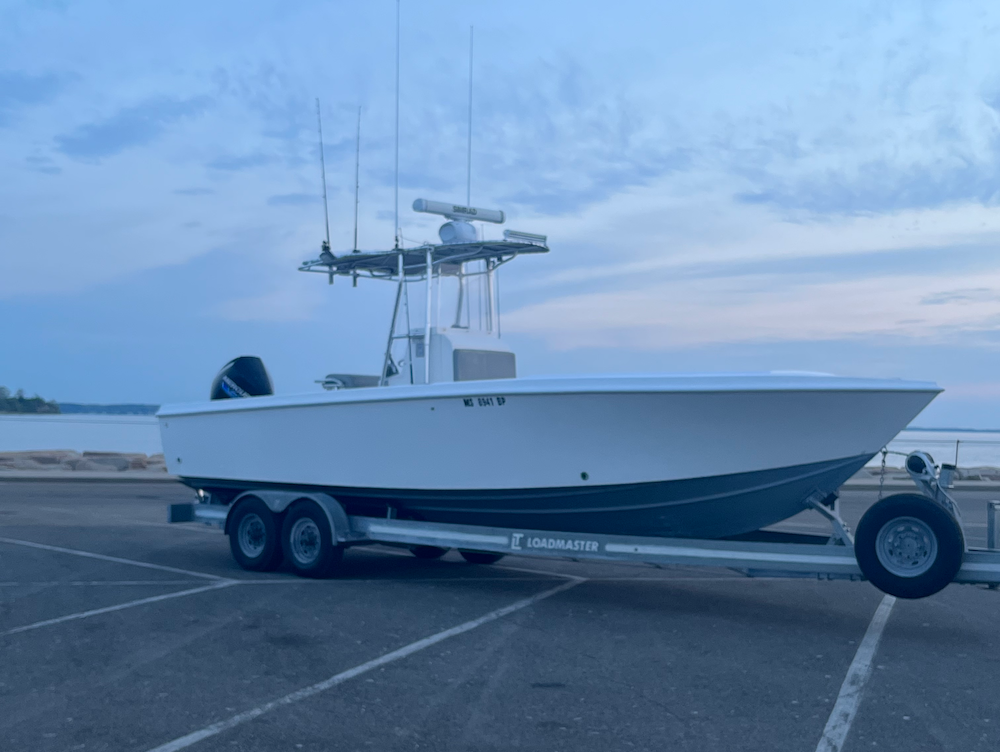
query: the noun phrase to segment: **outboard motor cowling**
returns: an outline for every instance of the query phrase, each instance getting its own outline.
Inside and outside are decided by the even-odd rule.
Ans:
[[[272,395],[274,391],[272,382],[261,359],[254,356],[241,356],[232,360],[223,367],[213,381],[211,389],[210,399],[214,400]]]

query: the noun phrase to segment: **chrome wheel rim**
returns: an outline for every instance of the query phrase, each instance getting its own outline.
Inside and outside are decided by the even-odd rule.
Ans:
[[[910,578],[919,576],[927,572],[937,559],[938,543],[935,533],[925,522],[913,517],[900,517],[887,522],[879,532],[876,541],[876,553],[882,566],[893,575]]]
[[[266,529],[262,519],[257,513],[251,513],[244,516],[240,522],[238,530],[238,538],[240,549],[248,558],[256,558],[263,553],[266,543]]]
[[[321,537],[318,525],[310,518],[304,517],[295,521],[290,532],[289,541],[293,557],[300,565],[309,565],[315,562],[319,557],[321,548]]]

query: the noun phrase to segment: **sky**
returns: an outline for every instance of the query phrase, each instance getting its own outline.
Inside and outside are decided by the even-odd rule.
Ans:
[[[469,27],[475,27],[471,204],[506,211],[507,227],[548,235],[550,254],[520,259],[501,271],[503,338],[517,351],[519,374],[795,370],[933,380],[946,389],[916,425],[1000,428],[1000,9],[996,2],[638,2],[574,4],[538,0],[498,3],[401,0],[399,221],[407,244],[436,239],[436,218],[409,210],[415,197],[461,202],[465,197]],[[356,117],[362,108],[359,246],[386,249],[393,245],[395,2],[155,2],[0,0],[0,384],[60,401],[161,403],[203,399],[219,366],[239,354],[262,356],[280,393],[311,391],[327,372],[377,373],[395,290],[381,282],[329,285],[295,267],[317,254],[324,234],[315,99],[321,99],[333,250],[352,248]]]

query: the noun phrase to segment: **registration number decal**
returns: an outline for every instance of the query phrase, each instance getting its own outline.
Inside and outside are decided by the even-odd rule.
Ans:
[[[465,407],[493,407],[504,406],[506,402],[506,398],[502,396],[493,396],[489,397],[485,397],[463,398],[463,403]]]

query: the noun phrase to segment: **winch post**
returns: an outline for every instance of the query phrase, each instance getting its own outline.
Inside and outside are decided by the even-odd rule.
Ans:
[[[932,457],[923,451],[914,451],[907,456],[905,467],[912,480],[923,494],[933,499],[950,512],[957,521],[961,522],[961,513],[957,504],[947,491],[945,483],[951,483],[955,468],[948,468],[942,483]]]

